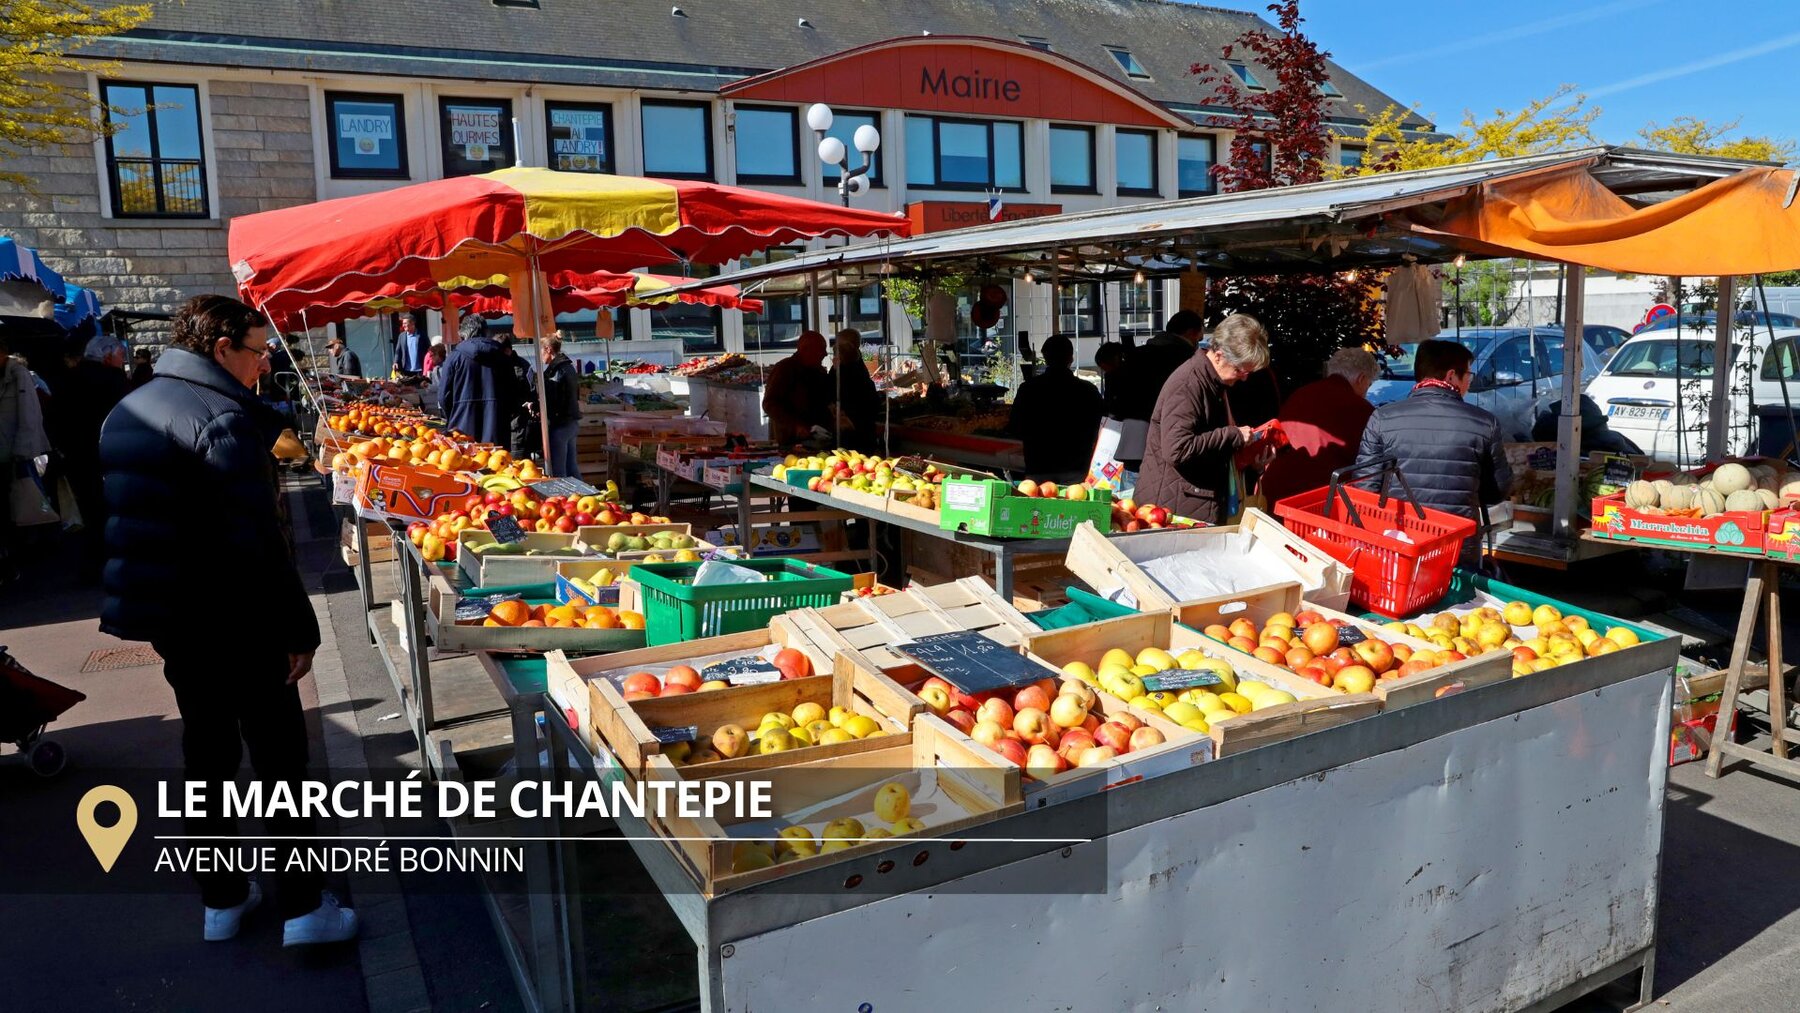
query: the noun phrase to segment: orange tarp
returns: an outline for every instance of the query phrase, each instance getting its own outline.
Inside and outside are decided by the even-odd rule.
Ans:
[[[1484,184],[1471,194],[1450,201],[1444,219],[1432,228],[1510,254],[1624,272],[1672,276],[1705,275],[1748,275],[1800,269],[1800,202],[1783,208],[1797,171],[1770,167],[1751,168],[1662,203],[1638,210],[1611,192],[1579,166],[1545,174]]]

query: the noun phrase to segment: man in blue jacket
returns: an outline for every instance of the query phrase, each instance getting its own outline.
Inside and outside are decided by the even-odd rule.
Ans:
[[[227,296],[198,296],[188,302],[173,321],[171,346],[158,358],[152,380],[125,396],[102,425],[99,450],[107,509],[101,629],[124,640],[149,640],[159,654],[183,720],[182,744],[186,778],[216,786],[236,777],[246,744],[259,780],[297,782],[306,777],[307,733],[298,684],[310,671],[321,634],[281,523],[271,448],[283,423],[253,392],[258,379],[268,370],[269,336],[257,311]],[[286,946],[347,940],[356,933],[357,916],[322,888],[318,872],[291,871],[276,877]],[[198,873],[204,906],[203,939],[220,942],[236,936],[242,919],[262,901],[260,886],[241,873]],[[310,820],[269,820],[269,833],[290,839],[314,834]],[[228,819],[190,820],[189,833],[232,836],[237,831]]]
[[[1452,341],[1428,340],[1420,344],[1414,360],[1416,385],[1408,397],[1377,408],[1364,429],[1357,464],[1383,457],[1393,457],[1422,506],[1478,521],[1481,507],[1495,504],[1506,498],[1513,478],[1504,451],[1500,424],[1493,414],[1464,400],[1472,379],[1473,352],[1465,346]],[[1460,565],[1471,568],[1480,562],[1480,539],[1478,534],[1464,541]]]
[[[519,388],[513,366],[515,356],[496,339],[485,333],[485,327],[475,326],[465,331],[465,338],[451,350],[441,374],[439,388],[440,407],[450,428],[482,442],[510,448],[513,416],[526,396]],[[471,318],[473,324],[480,325],[479,319]]]

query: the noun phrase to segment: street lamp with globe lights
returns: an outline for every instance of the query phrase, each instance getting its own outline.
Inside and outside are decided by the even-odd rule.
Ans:
[[[816,103],[807,109],[807,122],[818,138],[817,154],[824,163],[837,166],[841,171],[837,188],[845,206],[849,206],[851,195],[865,193],[869,187],[868,174],[872,168],[874,156],[880,147],[881,139],[879,131],[871,124],[860,125],[852,136],[853,145],[863,158],[863,164],[855,169],[849,165],[847,149],[842,140],[826,135],[834,119],[832,109],[824,103]]]

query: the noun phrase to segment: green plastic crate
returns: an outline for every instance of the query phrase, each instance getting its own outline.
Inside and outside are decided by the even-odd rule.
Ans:
[[[1074,587],[1067,587],[1066,592],[1069,602],[1058,607],[1025,614],[1027,619],[1045,630],[1064,629],[1113,618],[1136,614],[1135,610],[1109,600]]]
[[[760,629],[778,614],[804,607],[826,607],[837,603],[841,593],[852,588],[852,576],[825,567],[785,558],[734,560],[731,564],[762,572],[767,579],[762,584],[728,584],[696,587],[692,583],[701,563],[638,564],[629,575],[641,587],[648,643],[652,646]]]
[[[1105,490],[1090,490],[1088,500],[1076,501],[1059,498],[1041,498],[1018,495],[1010,483],[998,480],[951,477],[941,485],[940,529],[1003,538],[1067,538],[1082,522],[1091,521],[1104,532],[1111,527],[1111,493]]]
[[[1631,630],[1644,642],[1663,640],[1666,635],[1613,616],[1579,607],[1540,593],[1534,592],[1458,567],[1452,574],[1450,588],[1440,599],[1414,614],[1437,612],[1473,599],[1477,592],[1484,592],[1503,601],[1522,601],[1534,607],[1547,604],[1556,608],[1565,615],[1577,615],[1602,628],[1622,626]],[[1392,617],[1366,611],[1362,617],[1381,624],[1392,621]]]

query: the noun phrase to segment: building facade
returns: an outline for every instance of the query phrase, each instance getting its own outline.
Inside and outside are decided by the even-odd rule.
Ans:
[[[857,164],[856,130],[870,125],[881,135],[858,206],[909,213],[927,230],[1004,218],[1202,195],[1215,189],[1211,169],[1231,135],[1203,125],[1212,113],[1193,63],[1225,65],[1253,90],[1272,77],[1265,68],[1219,56],[1233,38],[1262,22],[1254,14],[1154,0],[936,0],[904,5],[857,0],[822,5],[801,0],[608,0],[474,0],[316,5],[287,1],[192,0],[160,8],[146,27],[87,51],[114,64],[85,83],[112,108],[120,130],[90,146],[38,153],[9,166],[39,180],[38,192],[0,194],[0,229],[35,247],[71,280],[95,289],[109,306],[166,312],[194,293],[233,290],[224,237],[233,216],[512,165],[711,180],[836,201],[839,168],[821,163],[806,110],[823,101],[836,112],[828,134],[843,141]],[[777,350],[795,339],[807,315],[800,299],[773,299],[760,315],[684,306],[564,319],[566,330],[658,341],[683,353]],[[998,330],[1073,333],[1091,339],[1152,329],[1165,313],[1165,285],[1064,286],[1055,308],[1047,291],[1019,292]],[[875,289],[820,306],[820,319],[861,329],[872,340],[910,341],[907,316]],[[1333,126],[1354,136],[1363,109],[1378,111],[1396,102],[1335,64],[1325,92]],[[345,325],[357,343],[375,352],[391,320],[371,319]],[[673,273],[708,274],[704,266],[644,265]],[[435,23],[445,47],[420,46]]]

